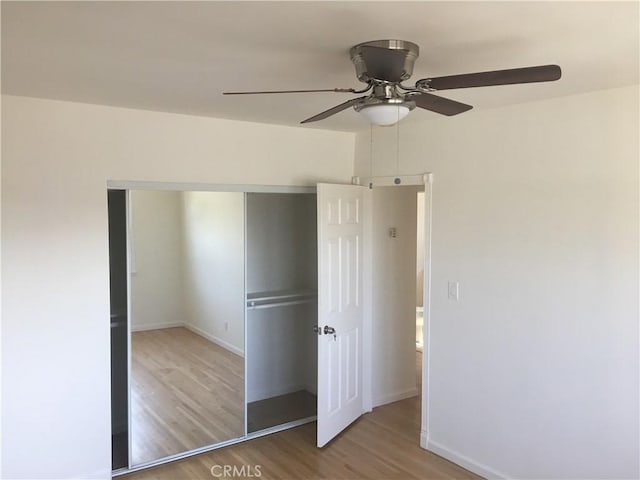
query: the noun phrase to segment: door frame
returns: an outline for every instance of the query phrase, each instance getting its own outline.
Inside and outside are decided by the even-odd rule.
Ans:
[[[106,189],[136,190],[161,190],[168,191],[233,192],[256,193],[316,193],[316,185],[301,186],[291,185],[263,185],[241,184],[207,183],[183,182],[132,181],[108,180]]]
[[[423,301],[424,307],[423,328],[423,350],[421,374],[422,378],[421,393],[421,422],[419,442],[421,448],[426,449],[429,435],[429,401],[431,317],[431,301],[432,213],[432,195],[433,173],[427,172],[422,174],[389,176],[353,177],[352,183],[360,185],[368,185],[370,190],[375,187],[412,186],[424,186],[424,246]],[[372,259],[373,251],[372,238],[373,212],[370,206],[366,209],[367,215],[365,226],[365,282],[364,287],[365,317],[363,333],[363,383],[365,391],[364,402],[365,411],[370,412],[372,408],[372,358],[373,354],[371,340],[372,316]],[[372,202],[370,196],[366,196],[368,202]]]

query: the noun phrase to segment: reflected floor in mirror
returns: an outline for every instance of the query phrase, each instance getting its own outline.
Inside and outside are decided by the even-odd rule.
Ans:
[[[182,452],[242,436],[244,431],[244,359],[185,328],[180,327],[133,332],[131,340],[132,350],[131,406],[132,412],[132,464],[137,465]]]

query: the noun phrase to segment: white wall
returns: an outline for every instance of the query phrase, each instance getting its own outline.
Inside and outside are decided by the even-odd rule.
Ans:
[[[247,197],[247,291],[251,293],[255,292],[302,289],[317,290],[316,194],[307,194],[249,193]]]
[[[199,334],[239,355],[244,355],[245,251],[245,237],[244,194],[240,192],[183,192],[184,269],[184,286],[186,313],[185,326]]]
[[[415,304],[416,276],[416,207],[417,187],[407,186],[403,187],[382,187],[374,188],[372,193],[373,209],[372,247],[373,269],[372,342],[374,346],[372,358],[372,401],[373,407],[419,394],[416,388],[415,346],[416,316]],[[396,238],[390,237],[389,230],[392,226],[396,228]]]
[[[174,191],[131,190],[129,194],[130,208],[130,266],[132,270],[130,279],[131,305],[131,327],[133,331],[179,326],[185,322],[185,304],[183,286],[182,193]]]
[[[317,338],[312,329],[317,320],[317,303],[307,303],[283,307],[249,310],[247,316],[247,402],[252,402],[276,396],[303,390],[316,394],[317,374]],[[315,357],[309,353],[315,352]]]
[[[483,111],[479,110],[448,118],[417,111],[426,121],[400,124],[400,173],[433,172],[432,306],[431,311],[429,421],[429,448],[486,475],[516,478],[635,478],[639,477],[638,254],[638,131],[638,86]],[[374,175],[395,174],[395,129],[375,129]],[[357,137],[356,172],[364,176],[369,172],[369,132]],[[447,300],[447,280],[460,281],[460,302]]]
[[[310,185],[318,181],[348,182],[353,172],[353,134],[274,126],[100,106],[8,96],[2,97],[2,438],[3,476],[10,478],[110,478],[109,293],[106,189],[108,180],[124,180],[285,185]]]

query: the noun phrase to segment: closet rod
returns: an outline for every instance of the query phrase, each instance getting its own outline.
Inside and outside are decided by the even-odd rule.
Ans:
[[[278,302],[254,305],[249,304],[247,307],[249,309],[264,309],[268,308],[286,306],[302,304],[309,303],[315,299],[303,299],[301,300]]]

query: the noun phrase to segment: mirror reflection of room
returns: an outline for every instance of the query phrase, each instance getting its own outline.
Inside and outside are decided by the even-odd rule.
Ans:
[[[244,194],[236,192],[191,192],[130,190],[129,208],[131,344],[131,464],[136,465],[243,436],[245,429],[244,392]]]

